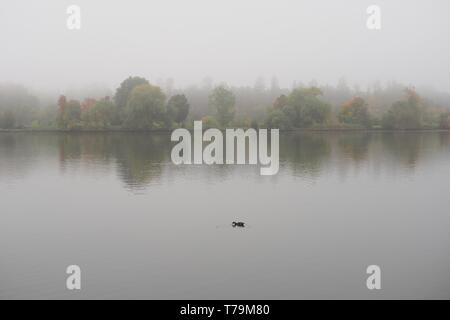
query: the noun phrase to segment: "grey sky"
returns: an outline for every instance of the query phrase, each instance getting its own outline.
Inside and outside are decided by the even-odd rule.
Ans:
[[[282,86],[290,87],[294,80],[307,82],[314,78],[320,83],[335,84],[339,78],[345,77],[350,84],[356,83],[363,85],[378,80],[382,81],[395,80],[406,84],[427,85],[450,92],[450,0],[388,0],[340,0],[188,0],[115,1],[97,0],[42,0],[38,1],[2,0],[0,7],[0,82],[16,82],[38,89],[50,89],[63,91],[67,88],[101,84],[114,88],[128,75],[141,75],[155,82],[160,78],[174,78],[178,87],[200,82],[206,76],[235,85],[253,85],[257,77],[262,76],[269,80],[275,74]],[[378,4],[382,10],[382,28],[379,32],[366,29],[366,8],[372,4]],[[72,4],[80,5],[82,12],[82,30],[71,31],[66,28],[66,8]]]

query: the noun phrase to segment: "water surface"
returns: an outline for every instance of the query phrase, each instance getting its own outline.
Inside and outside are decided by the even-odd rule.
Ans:
[[[174,166],[170,161],[171,142],[168,134],[97,133],[69,134],[45,133],[0,133],[0,298],[138,298],[161,299],[280,299],[327,298],[450,298],[450,200],[448,189],[450,178],[450,133],[359,133],[288,133],[280,135],[280,171],[275,177],[260,176],[258,166]],[[73,263],[82,268],[82,291],[70,292],[65,289],[66,267]],[[382,290],[374,292],[366,289],[366,267],[373,263],[382,268]],[[232,228],[230,223],[237,220],[246,221],[249,226],[244,229]]]

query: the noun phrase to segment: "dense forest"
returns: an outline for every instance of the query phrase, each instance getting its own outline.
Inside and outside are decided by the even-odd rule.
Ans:
[[[213,85],[212,80],[206,79],[201,85],[188,87],[182,90],[174,88],[173,81],[168,79],[164,84],[154,85],[143,77],[129,77],[123,81],[113,94],[101,96],[72,97],[68,95],[60,95],[51,103],[21,86],[15,85],[0,85],[0,129],[107,130],[121,129],[140,130],[170,129],[180,127],[193,128],[193,120],[202,120],[205,127],[277,128],[287,130],[306,128],[319,129],[368,129],[372,128],[397,129],[450,129],[450,95],[423,88],[419,90],[393,82],[386,85],[374,84],[363,90],[356,87],[350,88],[343,79],[336,86],[320,85],[313,81],[308,84],[294,84],[292,89],[282,89],[274,77],[268,86],[261,77],[252,87],[230,87],[225,84]]]

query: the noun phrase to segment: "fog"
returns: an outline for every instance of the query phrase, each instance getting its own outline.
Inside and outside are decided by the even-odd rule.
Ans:
[[[39,1],[3,0],[0,13],[0,37],[1,41],[0,82],[20,83],[34,89],[61,92],[86,87],[104,87],[114,89],[122,80],[131,75],[140,75],[155,83],[173,79],[177,88],[200,83],[207,77],[236,86],[253,85],[259,76],[269,80],[275,75],[282,87],[291,88],[294,82],[308,82],[314,79],[323,84],[335,84],[343,77],[351,84],[363,86],[375,82],[398,81],[406,85],[429,86],[447,92],[450,85],[450,22],[448,18],[450,3],[446,0],[422,1],[308,0],[231,0],[223,1],[213,0],[93,1],[81,0],[61,1],[43,0]],[[366,25],[367,15],[366,10],[372,3],[381,7],[381,30],[369,30]],[[74,4],[81,7],[81,30],[69,30],[66,25],[68,6]]]

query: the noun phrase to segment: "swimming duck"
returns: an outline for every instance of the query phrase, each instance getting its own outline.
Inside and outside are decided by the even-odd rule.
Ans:
[[[232,227],[245,227],[245,223],[243,222],[232,222]]]

